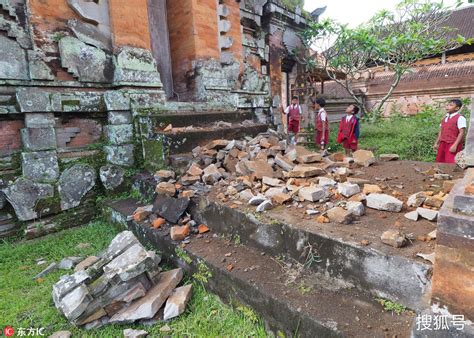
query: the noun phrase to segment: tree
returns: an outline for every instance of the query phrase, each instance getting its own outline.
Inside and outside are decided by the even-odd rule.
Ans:
[[[354,28],[336,22],[330,19],[319,22],[312,22],[302,35],[307,48],[314,47],[320,52],[317,57],[308,58],[306,62],[309,67],[322,67],[330,78],[344,87],[362,108],[365,113],[366,107],[355,87],[356,79],[373,67],[378,66],[383,66],[393,71],[394,75],[388,91],[380,101],[372,109],[372,116],[379,116],[385,103],[390,97],[402,78],[418,60],[437,55],[465,44],[471,44],[472,41],[456,34],[451,27],[445,25],[454,7],[446,7],[442,2],[435,2],[424,0],[404,0],[396,6],[394,11],[383,10],[374,16],[366,23]],[[461,5],[462,1],[458,0],[456,8]],[[346,78],[341,78],[340,73],[346,74]]]

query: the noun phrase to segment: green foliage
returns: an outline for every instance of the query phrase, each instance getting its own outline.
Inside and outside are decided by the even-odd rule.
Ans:
[[[404,306],[395,302],[389,300],[383,299],[376,299],[383,307],[386,312],[390,312],[395,313],[398,315],[399,315],[407,311],[407,308]]]
[[[257,315],[254,310],[249,307],[242,305],[238,306],[237,305],[236,309],[241,312],[243,316],[253,323],[258,323],[259,319]]]
[[[445,114],[444,109],[434,106],[424,106],[421,112],[413,116],[405,116],[395,113],[389,118],[381,118],[372,123],[366,120],[361,120],[361,129],[359,143],[359,148],[373,151],[377,155],[394,153],[399,155],[400,159],[427,162],[434,162],[436,157],[433,147],[439,131],[439,125],[441,120]],[[327,148],[332,152],[343,151],[343,147],[336,142],[338,130],[338,124],[332,124],[330,131],[330,142]],[[469,99],[464,100],[465,105],[462,111],[463,115],[469,120]]]
[[[45,337],[61,330],[71,331],[73,337],[122,337],[124,326],[113,325],[90,331],[84,330],[68,323],[55,307],[51,297],[52,285],[57,282],[64,271],[56,271],[45,276],[43,280],[36,281],[31,278],[46,267],[36,265],[36,259],[43,258],[49,263],[58,262],[64,257],[73,256],[85,257],[97,254],[106,248],[117,232],[114,227],[101,221],[81,227],[65,231],[36,240],[18,242],[14,244],[0,241],[0,328],[9,325],[15,328],[45,327]],[[251,311],[238,310],[222,303],[217,296],[208,293],[200,283],[194,283],[192,297],[184,314],[170,322],[149,326],[133,324],[126,327],[146,330],[151,337],[163,336],[159,329],[166,324],[172,329],[168,335],[182,337],[220,337],[224,336],[255,337],[266,337],[265,330],[261,321],[250,315]],[[76,247],[80,243],[88,243],[91,245],[81,249]]]
[[[207,266],[203,261],[199,261],[197,265],[198,267],[198,272],[197,272],[193,274],[193,278],[198,281],[203,285],[208,283],[209,278],[212,278],[212,274],[208,267]]]
[[[184,262],[188,264],[191,264],[192,262],[192,260],[186,252],[180,247],[176,247],[175,250],[176,255]]]
[[[311,293],[311,292],[313,289],[313,287],[312,286],[308,286],[303,282],[305,281],[301,281],[298,287],[300,294],[305,295]]]

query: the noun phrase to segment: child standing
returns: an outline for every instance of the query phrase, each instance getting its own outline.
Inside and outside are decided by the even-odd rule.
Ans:
[[[439,134],[434,146],[434,149],[437,153],[436,162],[441,163],[455,163],[455,156],[463,149],[464,137],[467,126],[466,118],[458,113],[462,107],[462,101],[458,99],[452,99],[446,107],[447,113],[441,122]]]
[[[343,144],[345,151],[346,156],[351,156],[352,152],[357,150],[360,130],[359,126],[359,122],[355,115],[359,112],[359,107],[355,105],[349,105],[346,110],[347,115],[342,118],[340,124],[338,136],[337,141],[339,144]]]
[[[325,152],[329,139],[329,124],[327,112],[325,110],[326,101],[322,98],[320,98],[315,101],[314,105],[314,109],[316,114],[315,119],[315,143],[316,147],[320,147],[321,151]]]
[[[288,124],[287,125],[288,134],[290,137],[290,143],[295,144],[297,143],[297,139],[300,128],[300,119],[303,112],[301,107],[299,104],[299,100],[297,96],[293,96],[291,105],[287,107],[284,111],[287,117]],[[290,133],[294,135],[292,137]]]

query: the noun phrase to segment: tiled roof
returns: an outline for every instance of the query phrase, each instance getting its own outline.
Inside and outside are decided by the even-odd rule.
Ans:
[[[455,29],[451,34],[450,32],[451,37],[457,37],[458,34],[463,36],[467,38],[474,38],[474,6],[470,6],[453,11],[449,18],[445,24],[445,26],[450,27]]]

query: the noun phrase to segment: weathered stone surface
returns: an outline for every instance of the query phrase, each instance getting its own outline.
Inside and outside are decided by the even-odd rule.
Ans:
[[[399,159],[399,155],[397,154],[381,154],[379,157],[381,161],[395,161]]]
[[[110,144],[115,145],[121,145],[131,143],[133,142],[133,125],[129,124],[123,124],[119,125],[109,125],[105,126],[105,132],[108,140]]]
[[[59,168],[56,151],[44,151],[42,152],[22,153],[22,171],[24,177],[35,182],[52,182],[56,181],[59,176]]]
[[[166,321],[167,320],[177,317],[183,313],[184,313],[186,306],[188,302],[191,297],[192,291],[192,284],[188,284],[190,285],[183,286],[175,289],[168,299],[165,306],[163,319]]]
[[[144,338],[148,336],[148,332],[143,330],[125,329],[123,332],[124,338]]]
[[[322,187],[335,187],[337,184],[338,183],[331,178],[325,177],[321,177],[319,178],[319,182],[318,184]]]
[[[301,199],[312,202],[316,202],[322,199],[326,198],[326,194],[325,190],[319,187],[302,187],[298,192],[300,199]]]
[[[408,198],[407,205],[410,207],[421,207],[426,199],[426,195],[421,192],[413,194]]]
[[[326,171],[320,168],[314,167],[309,167],[305,166],[297,165],[289,172],[289,177],[296,178],[306,178],[324,175],[326,174]]]
[[[419,215],[417,211],[415,211],[417,210],[410,212],[404,215],[404,217],[410,220],[414,221],[418,221],[419,217]]]
[[[127,125],[132,124],[132,116],[130,112],[128,111],[109,111],[108,114],[108,121],[109,125]]]
[[[58,269],[66,270],[70,270],[71,269],[76,265],[84,259],[81,257],[65,257],[67,258],[63,258],[57,265]]]
[[[67,36],[62,38],[59,42],[59,50],[61,57],[61,66],[65,68],[81,81],[84,82],[109,82],[112,80],[111,75],[111,62],[104,51],[98,48],[88,45],[81,41],[75,38]]]
[[[357,216],[359,217],[364,215],[365,213],[365,208],[362,202],[353,201],[349,201],[346,206],[347,210],[355,216]]]
[[[129,167],[134,165],[134,154],[133,145],[129,145],[111,146],[105,146],[104,149],[107,155],[107,161],[112,164]]]
[[[7,200],[4,192],[0,190],[0,210],[4,208],[6,204]]]
[[[204,169],[202,177],[203,182],[209,185],[212,185],[216,183],[222,178],[222,174],[214,164],[210,165]]]
[[[171,179],[175,179],[176,175],[174,171],[170,170],[159,170],[154,174],[154,178],[159,182],[162,181],[166,181]]]
[[[200,181],[201,179],[201,177],[199,176],[195,176],[186,175],[182,176],[180,180],[182,184],[188,186]]]
[[[424,207],[426,207],[440,209],[442,206],[444,202],[444,199],[440,198],[437,196],[430,196],[429,198],[428,196],[423,204]],[[474,199],[473,200],[474,202]]]
[[[36,88],[27,88],[23,87],[16,90],[16,99],[20,108],[20,111],[25,113],[32,112],[39,112],[43,113],[52,111],[52,107],[50,97],[48,93]],[[52,125],[47,125],[44,127],[49,127]],[[26,127],[30,127],[27,124]]]
[[[261,204],[266,200],[265,196],[259,195],[258,196],[252,197],[249,201],[249,205],[257,206]]]
[[[59,331],[55,332],[47,338],[70,338],[72,334],[71,333],[70,331]]]
[[[100,260],[100,258],[96,256],[89,256],[76,265],[74,269],[75,272],[86,270],[86,269],[94,264]]]
[[[433,210],[419,207],[416,211],[421,217],[430,221],[434,221],[437,219],[438,215],[438,211]]]
[[[354,160],[356,164],[363,165],[361,166],[367,167],[375,163],[376,159],[373,153],[373,152],[365,150],[359,150],[355,152],[354,151],[353,156]]]
[[[88,290],[85,285],[80,285],[70,292],[63,297],[59,303],[59,307],[65,316],[68,320],[73,321],[77,319],[87,308],[91,302],[91,298]]]
[[[265,201],[258,205],[256,209],[257,212],[263,212],[267,210],[270,210],[273,206],[272,202],[269,200],[265,200]]]
[[[139,243],[138,239],[134,235],[131,231],[124,231],[120,233],[112,240],[103,256],[103,258],[107,263],[113,259],[124,252],[129,248]]]
[[[393,212],[399,212],[403,209],[403,204],[404,203],[392,196],[384,194],[374,194],[367,195],[366,199],[367,203],[367,207],[378,210]]]
[[[68,27],[72,30],[75,36],[80,40],[85,43],[109,52],[112,52],[112,40],[109,32],[105,32],[99,29],[96,25],[83,21],[72,19],[67,22]]]
[[[339,183],[338,186],[338,192],[342,195],[346,197],[350,197],[357,194],[361,192],[360,189],[359,185],[350,183]]]
[[[110,279],[114,276],[118,276],[124,282],[136,277],[158,265],[161,259],[152,251],[146,251],[142,245],[139,243],[130,247],[120,255],[115,258],[109,263],[103,267],[104,274]]]
[[[280,205],[285,203],[291,200],[292,197],[288,194],[284,193],[278,193],[271,196],[271,200],[273,204]]]
[[[287,158],[286,157],[279,154],[277,154],[277,155],[275,158],[275,164],[277,165],[284,170],[290,172],[295,166],[292,161]]]
[[[265,191],[264,195],[268,198],[270,198],[275,195],[284,193],[285,189],[284,187],[273,187],[275,188],[271,188],[266,191]]]
[[[189,198],[173,198],[166,196],[162,195],[158,195],[155,200],[153,204],[153,212],[157,213],[168,221],[172,223],[176,224],[178,220],[183,214],[187,208],[189,204]]]
[[[176,270],[166,271],[161,274],[159,282],[147,292],[145,296],[135,301],[128,307],[114,315],[110,320],[110,323],[131,323],[140,319],[149,319],[155,316],[155,315],[175,288],[179,283],[183,277],[183,273],[182,269],[174,269]]]
[[[176,189],[174,184],[167,182],[160,182],[157,186],[155,192],[159,194],[164,194],[169,196],[172,197],[176,194]]]
[[[25,127],[28,128],[51,128],[55,126],[55,121],[54,114],[50,113],[28,113],[30,114],[25,114]]]
[[[262,180],[262,183],[268,186],[273,187],[280,187],[284,186],[284,184],[281,180],[265,176],[264,176]]]
[[[150,50],[131,47],[122,47],[114,58],[114,64],[115,68],[114,79],[115,83],[125,84],[144,83],[149,86],[162,87],[160,76],[157,70],[156,62]]]
[[[392,246],[396,248],[400,248],[406,245],[407,241],[406,236],[401,233],[397,230],[388,230],[383,233],[381,237],[382,242],[388,245]]]
[[[299,156],[296,159],[298,163],[306,164],[318,162],[321,162],[323,159],[322,155],[318,153],[310,153],[312,154],[307,154]]]
[[[77,164],[72,167],[65,170],[61,175],[59,182],[58,189],[60,197],[61,209],[66,210],[74,208],[80,205],[82,199],[95,185],[97,177],[95,170],[92,166],[85,164]]]
[[[239,193],[239,198],[245,201],[250,201],[254,196],[251,189],[247,189],[242,191]]]
[[[123,92],[116,90],[113,91],[108,91],[103,95],[106,108],[109,111],[108,116],[108,123],[113,125],[126,124],[132,124],[132,115],[130,111],[130,98]]]
[[[383,191],[378,185],[368,184],[364,184],[363,189],[363,193],[367,195],[368,195],[372,193],[382,193]]]
[[[4,35],[0,35],[0,79],[21,80],[29,80],[28,69],[25,52],[15,40],[11,39]]]
[[[80,271],[68,276],[62,276],[58,282],[53,285],[53,289],[52,293],[54,304],[55,302],[56,307],[60,307],[60,302],[63,298],[66,295],[79,286],[84,282],[90,279],[90,277],[88,273],[84,271]]]
[[[125,173],[124,169],[118,166],[112,165],[101,166],[99,173],[100,179],[103,185],[107,190],[112,191],[119,189],[123,185],[125,178]]]
[[[7,199],[14,209],[19,220],[24,221],[35,219],[37,217],[37,213],[35,209],[37,202],[41,199],[54,197],[54,187],[48,184],[38,184],[24,178],[18,178],[15,182],[3,190]]]
[[[21,129],[21,133],[22,143],[25,150],[31,151],[35,151],[48,150],[56,148],[56,134],[54,128],[50,127],[51,128],[27,128]]]
[[[32,50],[28,50],[27,53],[29,65],[29,75],[32,80],[54,80],[54,75],[51,69],[43,60],[43,56],[41,52],[34,51]]]
[[[340,207],[336,207],[327,211],[327,216],[331,222],[333,222],[343,224],[348,224],[352,223],[353,219],[353,214],[350,212]]]
[[[258,160],[254,161],[244,161],[245,165],[248,169],[249,173],[258,179],[263,179],[263,177],[272,177],[274,173],[273,170],[272,166],[267,162],[263,160]]]

